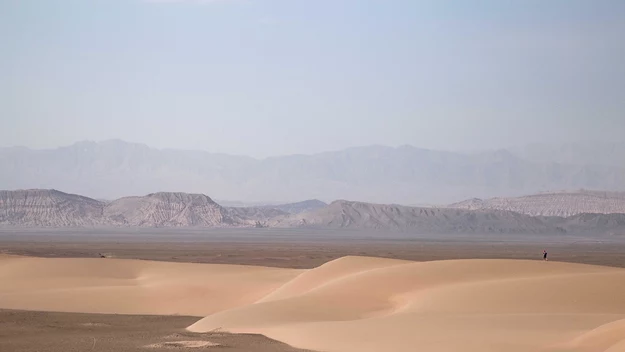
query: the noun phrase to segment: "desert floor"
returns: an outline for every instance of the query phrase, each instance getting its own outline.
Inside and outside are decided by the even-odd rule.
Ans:
[[[183,346],[188,342],[212,345],[210,351],[245,352],[249,351],[268,352],[291,352],[302,351],[260,335],[250,334],[232,334],[216,332],[208,333],[194,333],[186,331],[186,327],[197,321],[198,317],[168,316],[112,315],[9,310],[0,310],[0,350],[8,352],[45,351],[55,352],[78,351],[120,351],[139,352],[183,350],[204,350],[200,348],[190,348],[186,349],[176,346]]]
[[[614,236],[528,235],[503,234],[499,235],[418,235],[353,231],[308,230],[288,229],[102,229],[95,230],[37,229],[0,229],[0,253],[40,257],[93,258],[100,253],[112,258],[154,260],[158,261],[253,265],[289,268],[313,268],[332,260],[345,256],[352,255],[421,261],[455,259],[541,259],[543,249],[549,250],[549,260],[609,266],[625,267],[625,237]]]
[[[625,239],[619,237],[511,235],[489,236],[411,236],[368,233],[316,231],[208,230],[15,230],[0,230],[0,309],[0,351],[130,351],[175,350],[282,351],[308,350],[345,352],[378,351],[462,351],[625,352],[625,246]],[[550,252],[550,262],[540,261],[543,248]]]

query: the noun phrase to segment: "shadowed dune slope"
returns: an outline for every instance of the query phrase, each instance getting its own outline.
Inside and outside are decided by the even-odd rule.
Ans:
[[[431,351],[528,352],[622,352],[625,345],[625,269],[553,262],[510,260],[459,260],[416,262],[360,257],[344,257],[310,270],[278,269],[242,266],[162,263],[129,260],[55,259],[0,257],[0,281],[10,284],[0,286],[0,308],[99,312],[166,314],[186,314],[205,317],[189,327],[191,331],[200,332],[221,329],[234,332],[260,333],[298,347],[323,351]]]

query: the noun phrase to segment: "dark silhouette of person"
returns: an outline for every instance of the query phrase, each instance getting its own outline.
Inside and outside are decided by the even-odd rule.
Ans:
[[[543,250],[543,258],[546,262],[548,260],[547,258],[548,254],[546,250]]]

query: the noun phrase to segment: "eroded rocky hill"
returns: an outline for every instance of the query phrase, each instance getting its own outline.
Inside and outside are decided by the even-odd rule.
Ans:
[[[249,227],[263,225],[270,218],[287,215],[278,209],[249,208],[224,208],[205,195],[167,192],[154,193],[146,196],[121,198],[107,203],[78,195],[70,194],[54,190],[18,190],[16,191],[0,191],[0,225],[11,226],[56,227],[111,226],[146,227]]]
[[[572,192],[561,192],[543,193],[521,197],[481,199],[471,199],[450,205],[449,207],[470,210],[483,210],[487,209],[512,211],[533,216],[549,216],[570,217],[578,214],[589,213],[607,214],[614,213],[625,213],[625,193],[620,192],[587,191],[581,190]]]
[[[553,226],[542,219],[508,211],[492,210],[485,211],[474,210],[410,207],[395,205],[375,204],[340,200],[332,203],[324,208],[296,215],[275,219],[270,225],[278,227],[310,227],[346,229],[369,229],[382,230],[387,229],[399,231],[427,233],[535,233],[562,232],[557,226]]]
[[[105,222],[102,215],[105,203],[82,196],[64,193],[56,190],[18,190],[16,191],[0,191],[0,224],[5,225],[60,227],[105,225]]]
[[[618,213],[606,214],[600,214],[584,213],[565,218],[558,217],[549,219],[553,225],[557,226],[566,230],[567,232],[580,234],[595,235],[625,236],[625,214]]]
[[[173,193],[162,192],[140,197],[127,197],[116,200],[106,205],[104,209],[104,216],[110,223],[128,226],[151,227],[191,227],[195,226],[206,227],[213,227],[227,225],[239,225],[229,216],[227,211],[207,196],[199,194]]]

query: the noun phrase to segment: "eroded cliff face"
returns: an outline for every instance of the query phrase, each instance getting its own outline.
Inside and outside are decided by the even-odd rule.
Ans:
[[[207,196],[199,194],[171,193],[162,192],[140,197],[127,197],[116,200],[108,204],[104,210],[104,218],[110,223],[124,226],[155,227],[212,227],[235,224],[227,215],[225,209],[220,206]]]
[[[569,217],[580,214],[589,213],[604,214],[621,213],[625,213],[625,193],[619,192],[581,191],[563,192],[545,193],[521,197],[507,198],[493,198],[484,200],[478,199],[471,199],[450,205],[451,208],[457,208],[471,210],[483,210],[487,209],[512,211],[533,216],[550,216]]]
[[[220,206],[209,197],[202,194],[196,194],[162,192],[140,197],[128,197],[113,201],[104,207],[104,215],[108,223],[126,226],[149,227],[248,227],[262,225],[270,218],[286,214],[281,211],[273,209],[247,208],[228,208]]]
[[[224,208],[205,195],[174,192],[161,192],[138,197],[126,197],[107,203],[81,196],[53,190],[18,190],[16,191],[0,191],[0,225],[10,226],[55,227],[116,226],[141,227],[250,227],[264,225],[268,219],[287,214],[277,209],[244,208]]]
[[[59,227],[89,226],[106,225],[103,216],[104,203],[93,199],[77,195],[69,194],[54,190],[18,190],[16,191],[0,191],[0,224],[9,225]]]

